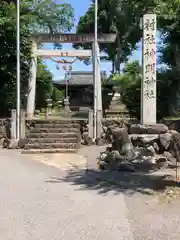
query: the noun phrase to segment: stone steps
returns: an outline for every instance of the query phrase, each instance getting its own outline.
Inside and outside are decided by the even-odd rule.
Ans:
[[[29,120],[28,122],[31,124],[62,124],[60,125],[67,124],[79,124],[79,121],[77,120],[66,119],[56,120],[58,119],[51,120],[40,119],[36,120]]]
[[[26,144],[24,149],[78,149],[80,144],[78,143],[32,143],[34,144],[29,143],[27,144]]]
[[[77,149],[67,149],[59,148],[61,149],[56,148],[52,148],[50,149],[24,149],[20,152],[23,154],[47,154],[52,153],[50,154],[61,153],[76,153],[77,151]]]
[[[80,137],[80,134],[78,133],[73,132],[72,134],[72,132],[64,133],[58,133],[60,132],[56,133],[58,132],[54,133],[51,132],[45,133],[31,132],[28,134],[28,138],[62,138],[60,139],[65,138],[76,138]]]
[[[30,122],[28,122],[29,128],[29,130],[26,135],[28,139],[28,141],[25,145],[23,150],[22,153],[27,154],[50,153],[75,153],[80,147],[81,138],[80,125],[77,121],[69,120],[34,120]]]
[[[70,133],[68,132],[75,133],[80,133],[80,130],[77,128],[35,128],[31,130],[31,133]]]
[[[56,128],[80,128],[80,124],[76,123],[36,123],[35,126],[35,128],[51,128],[49,129]]]
[[[27,139],[30,141],[27,141],[31,144],[38,143],[78,143],[79,141],[80,140],[76,137],[68,138],[69,137],[65,138],[64,137],[62,138],[31,138]]]

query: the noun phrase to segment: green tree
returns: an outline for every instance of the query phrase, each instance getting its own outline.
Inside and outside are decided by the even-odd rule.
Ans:
[[[21,25],[20,30],[21,34],[20,39],[21,37],[21,90],[22,104],[25,104],[25,96],[27,92],[29,74],[30,54],[30,48],[31,44],[30,37],[33,31],[49,31],[54,32],[58,31],[63,32],[70,30],[73,24],[73,10],[69,4],[57,4],[49,0],[35,1],[21,0],[21,5],[20,9],[21,15]],[[1,79],[0,84],[0,104],[1,102],[0,115],[3,116],[8,116],[11,108],[15,108],[16,100],[16,7],[13,1],[1,1],[0,10],[0,75]]]
[[[115,44],[100,44],[100,49],[109,55],[107,59],[112,60],[112,70],[116,69],[119,73],[121,63],[126,61],[131,52],[136,48],[136,44],[139,40],[142,34],[139,28],[140,19],[149,7],[153,7],[158,19],[158,30],[161,35],[162,48],[158,49],[160,53],[160,63],[165,64],[167,68],[158,70],[157,77],[158,116],[159,118],[170,115],[179,115],[180,111],[180,49],[180,17],[180,0],[170,1],[172,0],[156,0],[152,1],[126,0],[99,0],[98,19],[98,33],[106,33],[117,32],[117,39]],[[139,74],[134,75],[126,66],[122,75],[116,75],[115,80],[120,83],[120,87],[123,95],[123,100],[133,115],[139,118],[140,114],[140,81],[141,75]],[[77,33],[93,33],[94,29],[94,6],[93,2],[86,14],[80,18],[77,28]],[[91,48],[91,46],[86,44],[77,44],[73,47],[80,48]]]
[[[98,7],[98,33],[116,33],[117,37],[116,42],[112,44],[101,43],[99,48],[109,56],[105,59],[112,61],[112,72],[120,72],[120,67],[123,62],[127,61],[128,57],[136,48],[141,36],[140,23],[140,19],[142,15],[146,10],[149,6],[153,6],[155,2],[148,0],[141,0],[143,1],[135,0],[99,0]],[[85,15],[81,17],[77,26],[77,33],[94,33],[94,3],[92,3]],[[74,48],[91,48],[91,45],[85,44],[74,44]]]
[[[168,68],[167,70],[163,70],[163,75],[164,83],[168,88],[168,95],[163,94],[168,97],[168,102],[169,107],[168,114],[172,116],[178,116],[180,112],[180,55],[180,41],[179,43],[180,35],[180,20],[179,16],[180,12],[180,1],[178,0],[172,1],[168,0],[164,1],[158,0],[155,2],[157,3],[156,12],[158,15],[158,26],[160,33],[161,31],[161,36],[162,46],[160,50],[161,54],[161,63],[165,63]]]
[[[57,105],[58,100],[59,101],[63,101],[64,97],[64,90],[60,90],[55,86],[53,86],[52,93],[52,98],[54,105]]]
[[[169,116],[179,116],[180,110],[180,61],[180,41],[179,43],[180,35],[180,21],[179,17],[180,11],[180,1],[178,0],[173,1],[167,0],[154,0],[155,6],[154,11],[157,15],[158,25],[158,30],[161,35],[161,40],[162,44],[159,50],[160,54],[160,63],[165,64],[166,67],[158,70],[157,75],[157,112],[158,118]],[[136,102],[140,95],[140,83],[135,83],[136,81],[131,85],[128,84],[127,78],[130,79],[126,74],[122,76],[125,79],[124,84],[127,80],[127,90],[123,100],[129,108],[133,110],[133,114],[139,116],[138,104]],[[132,104],[134,100],[134,105]]]
[[[141,67],[138,62],[139,61],[135,61],[130,63],[125,64],[125,66],[122,74],[118,75],[112,76],[112,81],[114,81],[115,85],[119,87],[119,89],[121,96],[121,100],[128,110],[131,116],[136,117],[134,118],[140,119],[141,96],[141,84],[142,78],[141,71]],[[172,94],[170,89],[171,83],[170,79],[172,79],[172,72],[173,71],[164,69],[157,71],[157,118],[160,119],[164,117],[166,117],[170,115],[172,101],[170,101],[171,97],[171,93]]]
[[[131,116],[135,117],[140,120],[140,98],[141,76],[140,71],[141,73],[141,68],[138,62],[139,61],[135,61],[130,63],[126,63],[122,73],[121,75],[117,75],[111,76],[112,80],[114,83],[119,89],[119,91],[121,95],[121,100],[128,110]]]
[[[36,86],[36,109],[46,108],[46,99],[50,98],[51,97],[53,88],[52,83],[52,75],[47,68],[43,63],[39,61],[38,66],[37,64],[37,69]]]

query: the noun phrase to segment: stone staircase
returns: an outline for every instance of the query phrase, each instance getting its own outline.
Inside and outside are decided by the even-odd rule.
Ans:
[[[27,143],[22,151],[22,153],[28,154],[37,153],[75,153],[80,148],[81,142],[80,124],[77,122],[70,121],[66,120],[47,121],[39,120],[35,120],[28,130],[26,135],[27,139]]]

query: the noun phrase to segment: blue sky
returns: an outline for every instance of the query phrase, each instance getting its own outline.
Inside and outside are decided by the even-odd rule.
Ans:
[[[87,10],[91,2],[91,0],[66,0],[66,2],[70,3],[74,9],[75,13],[75,24],[77,24],[79,19]],[[56,68],[56,64],[50,60],[44,60],[45,63],[50,71],[52,72],[54,81],[55,80],[59,80],[64,78],[64,73],[62,69],[58,70]],[[92,65],[90,65],[86,66],[83,62],[78,61],[73,64],[73,71],[91,71],[92,69]],[[101,71],[106,71],[108,74],[111,70],[111,62],[107,62],[103,61],[102,63],[101,61]],[[141,51],[137,50],[136,52],[135,50],[130,58],[130,60],[141,60]],[[63,49],[72,49],[71,44],[63,44]],[[45,43],[44,48],[48,49],[52,49],[52,44],[46,44]],[[71,31],[75,32],[75,28]]]

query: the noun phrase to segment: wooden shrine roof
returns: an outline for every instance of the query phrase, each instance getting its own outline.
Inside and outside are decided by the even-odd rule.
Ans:
[[[78,72],[73,72],[72,71],[71,76],[68,82],[69,85],[93,85],[93,73],[91,72],[80,72],[76,71]],[[55,85],[57,85],[61,86],[66,84],[66,80],[61,80],[59,81],[54,81]]]

